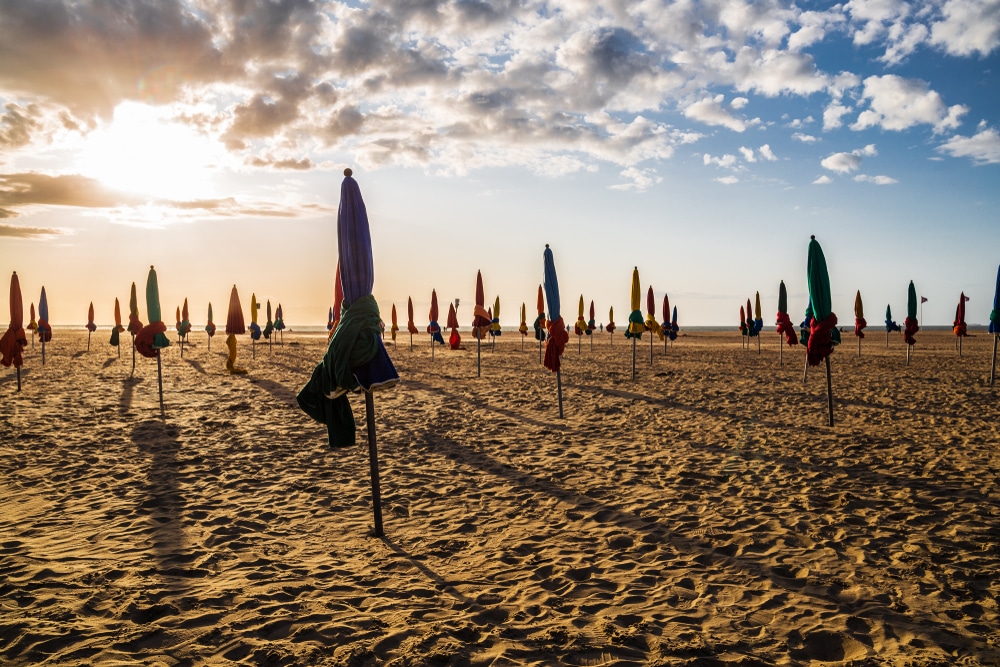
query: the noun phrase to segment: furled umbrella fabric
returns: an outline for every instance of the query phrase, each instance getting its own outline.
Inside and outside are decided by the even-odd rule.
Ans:
[[[396,341],[397,333],[399,330],[397,313],[395,304],[392,304],[391,311],[391,326],[390,331],[392,341]]]
[[[854,309],[855,315],[855,335],[860,339],[865,337],[863,330],[867,325],[867,323],[864,317],[862,300],[859,289],[856,294]]]
[[[181,332],[182,327],[180,307],[178,306],[176,309],[176,316],[175,329],[178,334],[179,339],[184,335]]]
[[[216,330],[216,326],[213,321],[213,311],[211,303],[209,302],[207,312],[207,323],[205,327],[205,330],[210,339],[215,336]]]
[[[274,324],[272,320],[272,309],[269,299],[266,302],[266,321],[264,329],[262,331],[262,336],[269,341],[274,330]]]
[[[664,340],[664,334],[660,325],[656,319],[655,299],[653,289],[650,285],[647,292],[647,315],[644,323],[647,330],[658,336],[660,340]]]
[[[546,327],[545,310],[543,289],[542,285],[538,285],[538,290],[536,307],[537,311],[537,316],[533,324],[533,328],[536,340],[540,341],[544,341],[546,336]]]
[[[612,335],[616,329],[616,325],[614,321],[614,316],[613,305],[609,309],[609,313],[608,322],[605,326],[605,331]]]
[[[956,309],[956,316],[953,322],[953,331],[954,335],[961,338],[967,336],[966,312],[966,308],[965,304],[967,300],[963,291],[960,295],[960,299]]]
[[[755,293],[754,312],[753,335],[758,336],[763,328],[763,324],[761,303],[759,291]]]
[[[245,321],[236,285],[233,285],[227,315],[225,331],[227,335],[226,342],[228,354],[226,364],[227,371],[231,374],[245,374],[247,370],[236,366],[237,352],[237,336],[246,333]]]
[[[34,332],[36,332],[38,327],[37,326],[34,303],[32,302],[30,306],[29,324],[24,328],[33,332],[32,336],[34,336]]]
[[[787,293],[785,285],[782,280],[779,285],[779,289],[778,306],[776,318],[776,329],[777,333],[784,335],[786,344],[790,346],[794,346],[798,344],[798,340],[795,329],[790,319],[787,309]]]
[[[756,329],[756,325],[750,299],[748,297],[746,304],[746,315],[747,337],[753,337],[758,335],[758,330]]]
[[[494,305],[491,312],[491,322],[489,331],[491,336],[495,337],[502,335],[502,329],[500,323],[500,299],[498,295],[495,299]]]
[[[251,339],[254,341],[261,339],[262,331],[257,321],[258,317],[258,310],[260,305],[256,300],[255,293],[252,293],[250,306],[251,320],[249,327]]]
[[[455,350],[460,349],[461,341],[461,337],[458,330],[460,328],[454,303],[450,303],[447,319],[447,326],[451,331],[449,342],[450,349]]]
[[[807,264],[807,279],[813,318],[811,322],[807,348],[808,352],[808,363],[814,366],[830,355],[835,345],[841,343],[837,326],[837,317],[832,311],[832,298],[828,271],[824,255],[818,242],[813,237],[809,244]]]
[[[671,328],[671,332],[672,340],[674,339],[679,331],[678,316],[678,312],[676,304],[672,309]]]
[[[39,302],[37,328],[39,339],[43,344],[52,340],[52,330],[49,321],[49,313],[45,288],[42,286]]]
[[[192,328],[189,316],[188,301],[185,297],[181,311],[181,324],[179,332],[182,337],[187,337]]]
[[[551,249],[547,244],[543,255],[544,287],[546,302],[546,311],[548,316],[547,325],[548,338],[545,345],[544,360],[544,366],[553,372],[558,372],[561,366],[560,359],[569,340],[568,334],[561,313],[557,274]]]
[[[353,446],[355,439],[355,422],[346,393],[357,390],[371,392],[374,388],[393,386],[399,378],[384,348],[379,324],[381,319],[377,303],[372,295],[374,272],[369,221],[359,186],[348,168],[342,182],[337,226],[340,281],[343,291],[343,302],[339,324],[320,363],[316,367],[309,381],[296,397],[300,407],[314,419],[327,425],[329,445],[333,447]]]
[[[587,322],[587,335],[591,335],[596,329],[596,324],[595,305],[593,299],[590,303],[589,312],[589,318]]]
[[[281,304],[279,303],[275,311],[275,316],[274,327],[276,331],[281,332],[287,327],[283,319],[283,309]]]
[[[334,324],[334,318],[333,307],[331,306],[328,311],[328,322],[326,327],[328,331],[332,331]]]
[[[528,331],[528,327],[526,321],[526,304],[522,302],[520,313],[520,322],[518,330],[522,337],[526,337]]]
[[[432,343],[444,344],[441,328],[438,320],[439,316],[439,305],[435,290],[432,289],[431,302],[429,312],[429,323],[426,330],[431,336]]]
[[[914,345],[916,341],[914,336],[919,330],[919,326],[917,316],[918,303],[915,289],[912,279],[908,287],[907,310],[907,316],[904,321],[904,339],[908,346]]]
[[[812,304],[808,303],[804,313],[804,318],[800,325],[800,344],[804,346],[808,346],[808,342],[810,335],[811,328],[814,318]]]
[[[640,308],[640,301],[641,297],[640,290],[638,270],[636,266],[633,270],[630,293],[630,307],[631,311],[628,319],[629,323],[625,335],[626,338],[641,339],[642,334],[645,330],[644,322]]]
[[[993,307],[989,317],[989,321],[988,332],[992,334],[1000,334],[1000,268],[998,268],[998,272]]]
[[[578,317],[574,325],[574,331],[575,335],[582,337],[587,330],[587,323],[584,317],[584,309],[585,307],[583,294],[581,295],[578,304]]]
[[[138,335],[144,325],[139,318],[137,295],[135,282],[131,284],[129,307],[129,324],[127,330],[134,336]]]
[[[740,323],[739,328],[743,337],[748,336],[749,330],[747,323],[746,311],[745,307],[741,305],[740,308]]]
[[[0,363],[7,368],[13,366],[19,370],[23,364],[22,352],[28,343],[25,331],[23,327],[23,301],[18,277],[15,270],[12,274],[10,284],[9,299],[10,319],[8,328],[0,339]],[[18,381],[20,389],[20,377],[18,373]]]
[[[111,346],[119,347],[119,356],[120,354],[120,334],[126,330],[122,324],[122,317],[119,299],[116,296],[114,307],[114,319],[115,323],[112,328],[109,342]]]
[[[478,339],[482,339],[485,335],[486,331],[491,324],[492,318],[485,306],[485,296],[481,271],[477,271],[476,289],[473,324],[473,333]]]
[[[88,321],[86,325],[87,332],[92,332],[96,331],[97,327],[94,321],[95,317],[94,312],[93,302],[90,302],[88,312]]]
[[[415,324],[414,319],[414,311],[413,307],[412,298],[408,298],[408,318],[407,327],[408,333],[413,334],[418,333],[418,329]]]
[[[159,350],[170,346],[170,342],[166,335],[166,326],[162,320],[157,277],[154,267],[151,266],[147,277],[146,294],[147,315],[150,321],[136,334],[135,345],[140,354],[148,358],[156,358]]]
[[[885,328],[887,333],[893,332],[897,332],[901,331],[900,325],[893,320],[891,312],[891,306],[887,303],[885,314]]]

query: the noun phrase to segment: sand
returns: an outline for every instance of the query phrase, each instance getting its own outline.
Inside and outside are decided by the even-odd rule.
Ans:
[[[836,425],[828,427],[824,369],[812,368],[804,384],[802,349],[787,349],[778,367],[778,336],[768,329],[761,353],[743,350],[738,332],[683,334],[669,350],[640,341],[636,382],[631,381],[631,351],[621,333],[568,344],[562,375],[566,418],[557,419],[555,376],[538,364],[537,344],[509,331],[482,354],[482,377],[477,379],[475,341],[466,333],[464,351],[437,350],[432,360],[426,333],[412,352],[405,333],[391,353],[403,381],[375,397],[385,538],[374,538],[363,400],[351,398],[360,427],[357,448],[333,451],[326,446],[325,428],[299,411],[294,397],[325,349],[323,335],[286,334],[282,347],[239,345],[246,376],[225,375],[223,338],[194,333],[182,359],[176,345],[163,353],[165,417],[158,410],[155,362],[140,357],[133,379],[128,348],[119,360],[100,330],[86,352],[86,332],[57,331],[42,367],[37,342],[28,352],[20,394],[11,368],[0,373],[0,665],[1000,665],[1000,406],[988,380],[992,339],[984,334],[966,339],[961,359],[948,332],[921,332],[909,367],[902,338],[871,330],[859,359],[853,334],[832,358]]]

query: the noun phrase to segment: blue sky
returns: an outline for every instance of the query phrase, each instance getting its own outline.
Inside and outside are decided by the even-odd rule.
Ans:
[[[786,281],[794,320],[806,306],[805,265],[809,234],[817,234],[830,266],[835,309],[843,325],[853,324],[854,291],[861,290],[868,321],[879,325],[887,302],[901,320],[910,279],[925,297],[925,324],[950,324],[961,290],[970,296],[968,322],[985,322],[991,308],[1000,248],[1000,2],[979,0],[808,2],[548,2],[478,1],[279,2],[0,2],[0,272],[17,270],[27,303],[45,286],[55,324],[83,323],[91,300],[100,322],[109,322],[113,305],[156,264],[165,319],[187,298],[197,324],[210,300],[218,313],[235,283],[243,297],[282,303],[289,324],[321,324],[333,299],[336,208],[342,169],[351,165],[369,208],[376,264],[375,294],[386,318],[394,302],[405,320],[406,298],[413,297],[417,324],[424,327],[432,288],[445,300],[461,298],[460,321],[470,322],[476,272],[482,270],[488,303],[500,295],[504,324],[515,324],[520,303],[534,304],[545,242],[554,248],[563,304],[595,301],[599,323],[612,305],[620,323],[627,315],[631,270],[679,309],[681,325],[736,325],[740,305],[760,291],[766,324],[772,324],[779,281]]]

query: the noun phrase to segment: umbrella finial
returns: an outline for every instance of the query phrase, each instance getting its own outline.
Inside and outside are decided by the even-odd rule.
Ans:
[[[545,244],[545,247],[548,248],[549,248],[549,244]]]
[[[815,240],[815,235],[812,235],[810,236],[811,240]]]
[[[354,174],[353,173],[352,169],[348,167],[349,168],[345,168],[344,173],[345,177],[350,177]]]

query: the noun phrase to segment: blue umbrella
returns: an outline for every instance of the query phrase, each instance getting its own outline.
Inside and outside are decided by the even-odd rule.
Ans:
[[[558,283],[553,254],[547,243],[543,255],[543,281],[546,300],[546,309],[548,313],[547,330],[549,335],[545,344],[544,365],[557,374],[557,393],[560,419],[563,415],[561,384],[560,358],[569,339],[561,313]]]
[[[997,343],[1000,338],[1000,268],[998,268],[997,280],[993,305],[993,309],[990,315],[990,323],[988,329],[989,333],[994,334],[994,341],[992,362],[991,369],[990,384],[992,387],[994,383],[997,351]]]
[[[377,388],[390,387],[398,382],[399,377],[382,343],[379,308],[372,294],[374,275],[369,221],[360,189],[350,169],[345,169],[338,214],[338,250],[340,274],[344,297],[340,319],[323,359],[317,366],[310,380],[297,396],[300,407],[313,418],[327,425],[329,444],[333,447],[352,446],[355,439],[354,419],[346,394],[350,391],[364,391],[365,395],[370,464],[371,468],[375,537],[383,536],[372,391]]]

